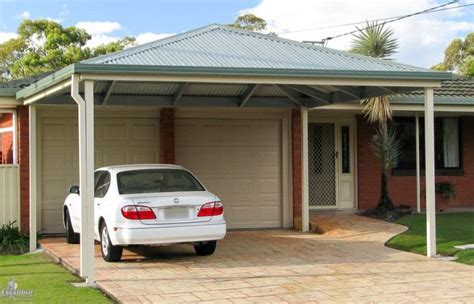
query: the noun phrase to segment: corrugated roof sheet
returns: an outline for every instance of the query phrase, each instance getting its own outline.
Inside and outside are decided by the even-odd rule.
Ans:
[[[141,65],[158,66],[208,67],[278,69],[329,70],[362,71],[409,72],[423,72],[428,70],[386,60],[380,60],[343,51],[308,44],[263,34],[240,30],[220,25],[211,25],[206,27],[114,53],[86,60],[80,63],[88,64]]]

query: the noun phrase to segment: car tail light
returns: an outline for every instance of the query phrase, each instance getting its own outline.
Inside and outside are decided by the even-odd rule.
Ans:
[[[199,211],[197,216],[200,217],[205,217],[222,215],[223,213],[223,205],[220,201],[217,201],[213,202],[209,202],[205,204],[202,205]]]
[[[152,209],[146,206],[138,206],[130,205],[128,206],[124,206],[121,210],[122,215],[126,218],[132,220],[143,220],[156,219],[155,213],[154,213]]]

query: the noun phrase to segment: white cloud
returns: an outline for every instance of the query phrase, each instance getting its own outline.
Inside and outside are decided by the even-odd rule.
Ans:
[[[9,40],[17,37],[18,35],[16,33],[10,32],[0,32],[0,43],[2,43]]]
[[[76,24],[76,26],[85,30],[90,34],[93,35],[99,35],[108,34],[118,30],[122,29],[122,27],[119,22],[101,21],[81,21]]]
[[[137,44],[143,44],[149,42],[155,41],[161,39],[174,35],[175,34],[165,33],[159,33],[145,32],[147,33],[138,34],[140,35],[136,36],[136,40]]]
[[[30,19],[31,15],[30,12],[26,11],[22,12],[22,13],[18,15],[18,18],[23,19]]]
[[[259,4],[252,8],[245,10],[239,13],[252,13],[265,19],[268,23],[268,29],[277,33],[282,37],[297,40],[320,40],[327,37],[345,33],[354,29],[354,26],[326,29],[314,29],[321,27],[401,15],[419,11],[439,5],[435,0],[385,0],[382,5],[380,0],[364,0],[360,1],[346,0],[296,0],[292,1],[282,0],[264,0]],[[461,9],[450,10],[422,15],[401,20],[390,24],[399,40],[399,52],[393,57],[398,61],[419,66],[429,67],[442,60],[444,49],[454,37],[462,37],[469,31],[474,31],[473,7]],[[332,40],[328,43],[328,47],[340,49],[346,49],[350,48],[352,38],[350,35]],[[472,0],[460,1],[460,5],[472,2]],[[296,31],[302,29],[313,29],[305,31]]]

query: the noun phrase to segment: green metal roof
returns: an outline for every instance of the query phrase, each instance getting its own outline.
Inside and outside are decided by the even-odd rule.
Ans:
[[[295,70],[342,71],[352,72],[357,71],[388,72],[418,72],[439,74],[434,71],[402,64],[387,60],[381,60],[332,49],[253,32],[240,30],[222,25],[213,24],[208,26],[146,44],[121,51],[82,61],[85,64],[124,65],[138,65],[157,66],[225,68]]]
[[[386,60],[382,60],[281,38],[232,28],[214,24],[188,32],[117,52],[82,61],[64,68],[17,92],[15,97],[19,99],[28,97],[68,78],[74,73],[83,74],[89,73],[122,75],[145,74],[183,76],[187,75],[198,76],[249,76],[290,77],[296,78],[301,77],[399,80],[420,80],[437,81],[451,78],[451,74],[419,68]]]
[[[454,78],[456,79],[442,81],[442,87],[434,89],[434,100],[435,104],[444,105],[461,105],[474,106],[474,78]],[[419,90],[408,93],[396,95],[390,97],[391,102],[397,104],[424,104],[424,90]]]

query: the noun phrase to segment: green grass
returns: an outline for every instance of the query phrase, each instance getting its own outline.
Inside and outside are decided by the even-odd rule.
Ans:
[[[69,282],[78,282],[81,280],[61,266],[55,263],[48,257],[42,254],[30,254],[32,255],[8,256],[0,256],[0,292],[7,287],[7,282],[11,277],[17,284],[17,289],[26,290],[32,290],[33,294],[31,300],[26,300],[19,297],[16,300],[0,297],[0,303],[82,303],[109,303],[112,301],[104,295],[100,290],[91,288],[81,288],[73,287]]]
[[[474,265],[474,250],[458,250],[453,246],[474,243],[474,212],[466,212],[464,213],[440,213],[436,215],[437,237],[437,249],[439,254],[447,256],[454,256],[458,257],[457,262]],[[426,254],[426,216],[423,214],[413,214],[400,218],[397,223],[407,226],[409,230],[389,240],[386,245],[393,248],[420,254]]]

